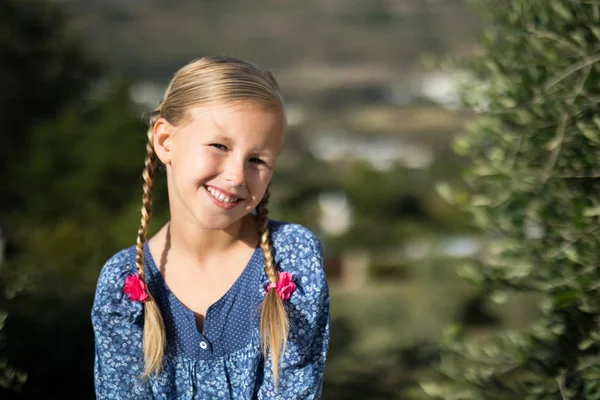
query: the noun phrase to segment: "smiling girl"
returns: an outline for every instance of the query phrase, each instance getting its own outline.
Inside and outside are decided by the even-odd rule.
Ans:
[[[97,399],[316,399],[320,397],[329,338],[329,296],[323,268],[320,242],[309,230],[301,226],[268,219],[269,184],[283,143],[286,120],[278,86],[272,75],[245,61],[223,57],[206,57],[190,63],[175,74],[161,102],[150,117],[144,179],[142,216],[136,244],[119,252],[109,259],[100,273],[92,313],[96,344],[95,383]],[[154,172],[158,161],[165,165],[169,198],[170,221],[152,238],[145,240],[151,213]]]

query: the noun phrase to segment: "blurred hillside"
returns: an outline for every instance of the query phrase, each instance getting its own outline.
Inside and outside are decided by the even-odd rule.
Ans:
[[[213,54],[224,54],[250,59],[275,71],[307,65],[334,65],[365,62],[385,65],[404,74],[418,67],[419,57],[425,54],[462,54],[470,50],[481,27],[479,19],[469,12],[461,0],[308,0],[304,1],[284,0],[260,0],[251,2],[240,0],[63,0],[73,18],[73,26],[85,36],[91,53],[101,56],[108,64],[137,79],[164,81],[178,68],[192,57]]]

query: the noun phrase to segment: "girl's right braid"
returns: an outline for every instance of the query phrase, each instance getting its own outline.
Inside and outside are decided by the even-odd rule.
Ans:
[[[268,220],[268,202],[271,194],[268,187],[262,199],[257,207],[257,211],[260,233],[260,246],[262,250],[265,266],[265,271],[270,283],[277,283],[277,275],[274,264],[271,248],[269,237]]]
[[[264,358],[267,359],[267,350],[269,350],[272,360],[272,368],[275,385],[277,388],[279,363],[285,349],[289,328],[289,322],[284,305],[276,290],[272,289],[268,289],[264,300],[262,306],[260,322],[261,340],[261,345]],[[260,245],[263,255],[265,266],[265,272],[271,285],[276,284],[278,280],[278,275],[275,267],[270,240],[270,233],[268,227],[268,203],[270,195],[268,187],[263,198],[257,207],[258,222],[261,236],[260,239]]]
[[[151,115],[149,123],[149,127],[147,135],[148,139],[146,146],[147,154],[145,158],[145,166],[142,175],[144,180],[143,189],[143,204],[141,210],[142,216],[137,238],[136,249],[136,262],[138,273],[140,278],[145,284],[148,297],[144,303],[144,331],[143,336],[144,376],[158,373],[162,365],[165,345],[165,331],[163,321],[158,306],[149,289],[145,278],[144,261],[144,245],[146,241],[148,226],[150,222],[152,214],[152,192],[157,161],[157,157],[153,147],[153,130],[154,124],[160,116],[160,110],[155,110]]]
[[[144,181],[143,188],[143,204],[141,210],[142,216],[137,238],[136,251],[136,263],[139,275],[142,280],[145,280],[143,257],[144,253],[143,248],[146,241],[148,227],[152,214],[152,192],[154,181],[155,171],[157,163],[157,157],[152,144],[153,136],[152,129],[148,129],[148,139],[146,146],[147,153],[145,159],[145,166],[142,175]],[[153,125],[152,120],[151,122],[151,128]]]

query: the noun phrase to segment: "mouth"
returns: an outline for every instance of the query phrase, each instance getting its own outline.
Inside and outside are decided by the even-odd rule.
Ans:
[[[217,204],[217,205],[222,206],[226,208],[230,208],[241,202],[244,198],[233,195],[232,193],[226,192],[211,186],[203,185],[209,195]]]

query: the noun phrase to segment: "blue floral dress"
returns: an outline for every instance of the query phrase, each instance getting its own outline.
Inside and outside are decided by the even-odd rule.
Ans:
[[[270,356],[266,360],[261,356],[259,329],[260,306],[268,280],[264,272],[264,264],[261,250],[258,246],[242,273],[229,290],[216,302],[208,308],[202,333],[197,329],[193,312],[184,306],[167,287],[146,245],[145,268],[148,286],[159,306],[165,323],[167,342],[162,371],[159,375],[143,380],[138,378],[143,372],[142,342],[143,330],[143,308],[141,302],[132,302],[123,292],[125,277],[136,272],[134,246],[121,251],[108,260],[100,273],[92,313],[92,320],[95,336],[95,361],[94,370],[97,399],[279,399],[288,400],[320,398],[324,368],[329,339],[329,295],[323,267],[321,246],[314,234],[302,226],[269,220],[275,260],[280,271],[286,271],[292,274],[296,289],[285,303],[290,321],[290,331],[286,348],[280,364],[279,387],[274,389]]]

